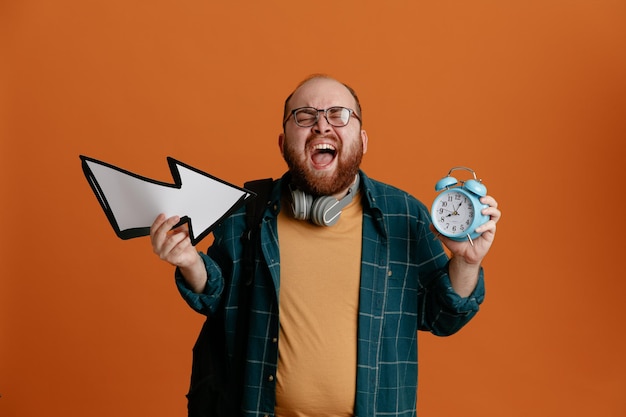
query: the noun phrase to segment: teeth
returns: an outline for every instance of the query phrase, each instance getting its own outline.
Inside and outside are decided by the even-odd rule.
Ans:
[[[314,150],[330,150],[335,151],[335,147],[329,144],[318,144],[313,147]]]

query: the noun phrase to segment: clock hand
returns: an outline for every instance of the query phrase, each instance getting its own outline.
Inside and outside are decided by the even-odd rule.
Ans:
[[[458,211],[463,203],[462,200],[459,204],[454,210],[453,214],[458,215],[459,215]]]

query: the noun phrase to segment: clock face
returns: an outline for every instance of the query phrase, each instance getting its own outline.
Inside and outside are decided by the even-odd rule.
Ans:
[[[467,234],[474,220],[475,213],[473,205],[470,199],[463,193],[456,191],[449,191],[441,194],[435,199],[433,206],[433,221],[436,228],[443,234],[447,236],[463,236]]]

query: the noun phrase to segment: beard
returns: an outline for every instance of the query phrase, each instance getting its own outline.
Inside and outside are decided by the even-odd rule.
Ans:
[[[336,194],[348,188],[354,181],[359,170],[363,155],[363,144],[361,140],[355,140],[348,148],[344,148],[342,142],[336,141],[337,145],[336,154],[337,162],[335,170],[331,172],[327,171],[319,171],[312,168],[308,162],[308,154],[297,150],[287,144],[284,149],[284,158],[287,164],[292,177],[292,183],[302,191],[315,196],[319,196],[323,195],[328,196]],[[316,137],[311,137],[307,142]]]

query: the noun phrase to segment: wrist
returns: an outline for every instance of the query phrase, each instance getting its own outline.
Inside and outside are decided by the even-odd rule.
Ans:
[[[478,261],[468,261],[465,257],[456,255],[453,255],[451,259],[450,260],[450,264],[460,268],[472,268],[479,269],[482,262]]]
[[[202,258],[198,252],[196,252],[196,256],[193,262],[185,266],[179,265],[178,268],[179,272],[195,293],[202,293],[206,286],[207,274],[204,262]]]
[[[175,265],[182,270],[186,270],[188,271],[196,269],[198,266],[203,264],[203,261],[199,253],[194,249],[192,254],[186,255],[179,263]]]
[[[480,263],[475,263],[467,262],[463,257],[454,257],[450,259],[448,267],[448,273],[452,286],[456,293],[463,297],[469,296],[474,290],[478,281],[478,277],[480,272]]]

